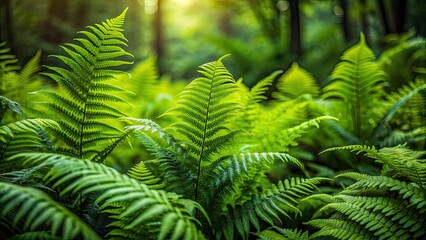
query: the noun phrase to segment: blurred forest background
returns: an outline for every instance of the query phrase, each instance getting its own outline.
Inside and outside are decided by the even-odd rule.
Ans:
[[[246,84],[250,86],[273,71],[279,69],[285,70],[295,61],[305,68],[310,70],[320,86],[324,86],[332,68],[338,61],[342,51],[356,42],[361,31],[365,33],[367,42],[377,56],[386,49],[402,41],[415,36],[426,37],[426,0],[325,0],[321,1],[307,0],[183,0],[47,0],[29,1],[25,0],[1,0],[1,29],[0,42],[7,41],[12,53],[16,55],[21,64],[26,63],[39,49],[43,49],[41,64],[49,64],[55,59],[46,57],[61,51],[58,45],[71,40],[77,30],[115,15],[128,6],[129,10],[125,30],[129,43],[128,51],[134,55],[136,63],[150,56],[156,56],[160,72],[169,76],[174,80],[183,79],[191,80],[196,74],[195,69],[201,63],[210,61],[228,53],[233,55],[226,62],[235,78],[243,77]]]

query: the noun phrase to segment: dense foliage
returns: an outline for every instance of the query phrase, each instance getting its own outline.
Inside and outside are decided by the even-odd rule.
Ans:
[[[236,80],[224,64],[226,56],[199,66],[199,76],[186,86],[160,77],[156,69],[154,57],[135,65],[129,74],[122,70],[124,65],[132,64],[133,55],[126,51],[127,40],[122,32],[127,8],[122,14],[78,33],[73,42],[62,46],[63,54],[53,56],[62,62],[56,66],[46,66],[40,75],[39,52],[21,70],[16,64],[16,58],[1,44],[0,58],[0,238],[8,239],[275,239],[426,239],[426,223],[425,97],[426,88],[425,67],[412,68],[416,77],[396,91],[388,90],[391,64],[407,47],[407,42],[388,50],[377,61],[361,33],[359,42],[345,51],[332,72],[328,84],[321,88],[310,73],[295,62],[285,73],[277,70],[249,89],[242,79]],[[415,51],[424,58],[425,40],[419,39]],[[49,78],[55,82],[53,89],[40,89]],[[348,150],[358,152],[355,157]],[[275,90],[269,89],[276,82]]]

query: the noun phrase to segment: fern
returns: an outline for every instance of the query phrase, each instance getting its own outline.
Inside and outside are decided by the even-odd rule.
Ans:
[[[9,48],[5,48],[5,47],[7,43],[5,42],[1,42],[0,45],[0,78],[2,78],[7,74],[11,72],[15,72],[21,68],[17,65],[18,61],[18,60],[15,55],[11,54]],[[3,85],[1,85],[0,89],[2,93],[5,90]]]
[[[401,144],[407,141],[420,140],[423,138],[417,139],[414,137],[424,135],[424,131],[420,130],[424,127],[425,113],[424,106],[426,101],[424,97],[420,94],[426,92],[426,86],[425,81],[419,80],[412,82],[407,85],[402,87],[398,92],[388,95],[387,99],[391,106],[387,112],[382,118],[373,132],[371,137],[375,142],[379,142],[385,135],[382,146],[389,146]],[[389,133],[391,129],[390,124],[399,125],[400,131],[407,132],[408,129],[413,133],[420,131],[418,134],[407,134],[397,138],[393,142],[390,138],[392,133],[396,134],[398,132],[394,131],[390,134]]]
[[[196,183],[195,184],[194,199],[197,200],[200,182],[200,178],[202,163],[212,161],[211,156],[218,151],[236,134],[236,131],[230,130],[226,124],[233,115],[238,107],[237,103],[226,98],[236,90],[235,82],[230,74],[219,59],[218,61],[206,64],[201,66],[199,71],[203,76],[191,82],[180,95],[177,107],[173,108],[168,113],[172,112],[182,121],[172,124],[169,128],[173,127],[177,131],[184,136],[187,141],[188,154],[187,161],[191,162],[194,169]]]
[[[160,190],[154,190],[132,178],[104,165],[86,160],[82,161],[68,156],[55,154],[39,154],[34,153],[17,155],[16,158],[26,158],[26,164],[41,164],[49,169],[43,180],[55,189],[59,189],[61,196],[69,194],[74,195],[78,193],[88,194],[99,192],[94,204],[98,204],[102,213],[108,214],[112,221],[109,226],[113,229],[109,231],[108,236],[139,239],[142,235],[149,239],[158,235],[158,239],[164,239],[169,237],[173,239],[198,239],[203,237],[196,227],[197,221],[190,215],[194,207],[200,211],[205,212],[197,203],[192,203],[188,209],[188,200],[180,199],[176,194],[170,194]],[[71,173],[67,169],[74,169]]]
[[[237,82],[239,93],[241,100],[240,106],[245,110],[241,112],[241,116],[235,119],[235,126],[237,126],[241,129],[251,132],[256,126],[256,124],[260,118],[261,111],[259,103],[267,99],[265,94],[268,89],[273,83],[274,79],[283,71],[275,71],[265,78],[260,81],[250,89],[244,84],[243,84],[242,80]]]
[[[326,151],[345,150],[357,151],[357,153],[361,153],[365,152],[367,157],[374,159],[378,162],[384,165],[382,172],[386,176],[398,178],[401,177],[406,178],[413,182],[417,183],[421,188],[426,188],[426,172],[425,159],[418,159],[426,153],[425,151],[414,151],[409,149],[404,146],[400,146],[388,148],[383,148],[377,151],[373,145],[373,147],[358,145],[353,145],[351,146],[340,147],[327,149]],[[355,180],[362,180],[358,178],[355,178]]]
[[[287,98],[294,99],[299,97],[305,94],[309,94],[313,97],[318,97],[320,92],[320,88],[316,85],[315,80],[311,75],[311,74],[302,68],[296,63],[293,63],[289,69],[284,73],[282,77],[278,80],[277,87],[279,91],[275,93],[275,98]]]
[[[12,219],[12,226],[18,231],[27,231],[42,230],[47,226],[52,236],[60,236],[64,239],[72,239],[80,236],[86,239],[100,239],[95,232],[71,212],[53,200],[47,195],[39,190],[33,188],[23,187],[8,183],[0,182],[0,191],[1,213],[2,217],[6,217]]]
[[[252,224],[256,225],[268,218],[268,224],[278,224],[284,216],[300,211],[296,207],[296,199],[313,190],[313,186],[319,183],[319,179],[293,179],[289,182],[285,181],[277,186],[263,187],[261,183],[266,180],[265,173],[276,161],[291,162],[303,169],[301,162],[287,154],[278,152],[246,152],[238,153],[240,144],[234,136],[238,136],[240,126],[230,123],[231,120],[241,121],[241,106],[236,102],[238,98],[234,96],[238,91],[237,86],[231,75],[221,62],[222,58],[216,61],[200,66],[202,76],[189,84],[179,96],[178,105],[170,110],[164,115],[177,117],[178,121],[163,129],[158,124],[146,119],[130,119],[138,124],[126,128],[136,131],[146,131],[158,134],[160,138],[165,140],[166,146],[157,143],[146,134],[136,135],[156,159],[143,162],[149,171],[162,180],[165,185],[165,189],[195,200],[200,203],[214,221],[212,227],[203,229],[207,235],[214,235],[218,238],[223,235],[230,239],[236,230],[244,239],[248,237],[250,230],[246,223],[247,214],[252,215]],[[247,107],[261,101],[260,93],[264,92],[278,71],[253,88],[249,96],[242,103]],[[195,216],[205,225],[208,221],[196,212]],[[300,184],[300,190],[293,190],[293,185]],[[239,208],[243,210],[244,219],[240,218]],[[306,127],[315,124],[306,122]],[[228,224],[223,224],[223,219],[227,219]]]
[[[301,214],[300,210],[296,207],[299,198],[310,193],[320,181],[328,179],[322,178],[316,178],[306,179],[292,178],[281,183],[281,181],[276,185],[272,185],[272,187],[264,192],[256,195],[249,201],[248,201],[241,206],[236,206],[222,221],[221,225],[224,225],[222,231],[222,232],[217,232],[217,238],[220,239],[223,233],[225,239],[234,239],[234,225],[239,234],[245,239],[247,239],[251,223],[258,232],[260,229],[260,219],[268,223],[273,226],[277,223],[282,223],[279,215],[283,215],[290,218],[290,213],[297,215]]]
[[[369,127],[368,118],[378,118],[372,115],[371,109],[375,107],[379,106],[379,102],[383,95],[382,89],[385,82],[385,73],[381,70],[379,65],[375,62],[375,58],[372,52],[366,44],[364,35],[361,34],[359,43],[344,52],[342,56],[339,64],[337,64],[331,75],[332,82],[324,88],[322,97],[326,99],[331,98],[336,98],[340,99],[346,104],[350,105],[351,116],[350,120],[352,125],[350,129],[358,139],[363,139],[367,136],[362,135]]]
[[[401,146],[377,150],[374,147],[356,145],[329,149],[326,151],[337,150],[349,150],[356,151],[376,160],[383,165],[382,176],[372,176],[364,174],[349,172],[338,175],[337,178],[349,178],[356,181],[330,199],[330,195],[318,197],[326,200],[327,204],[319,210],[326,219],[314,219],[307,223],[321,230],[311,234],[312,238],[331,236],[338,239],[350,239],[354,238],[367,239],[423,239],[426,235],[424,224],[426,217],[426,192],[424,188],[425,163],[424,159],[418,159],[426,153],[413,151]]]
[[[0,123],[7,110],[10,110],[20,116],[22,120],[11,122],[0,126],[0,162],[9,158],[15,154],[23,152],[51,150],[50,142],[41,130],[49,127],[54,128],[59,128],[59,125],[55,121],[48,119],[27,119],[24,114],[22,109],[19,103],[12,101],[6,97],[0,96]],[[4,169],[8,169],[11,167],[6,164],[0,164]]]
[[[88,31],[79,32],[82,36],[75,39],[75,43],[65,44],[62,48],[68,56],[53,56],[65,64],[68,68],[46,66],[51,71],[43,74],[54,80],[64,92],[40,91],[52,101],[45,104],[47,108],[53,114],[52,118],[57,120],[62,129],[52,129],[50,130],[68,146],[63,151],[80,158],[94,158],[110,140],[116,138],[120,132],[117,128],[112,126],[109,121],[125,115],[109,103],[120,102],[126,102],[111,93],[124,90],[108,83],[109,80],[114,79],[116,74],[123,73],[113,68],[132,62],[119,60],[120,57],[132,55],[122,49],[121,45],[126,45],[127,40],[121,32],[127,8],[122,14],[115,18],[107,20],[101,24],[88,27]]]
[[[160,189],[164,187],[164,185],[160,184],[161,179],[157,178],[151,174],[151,173],[146,167],[144,162],[140,162],[128,171],[128,175],[132,178],[137,180],[142,183],[146,185],[151,189]]]
[[[267,230],[263,231],[259,234],[260,239],[281,240],[309,240],[310,238],[308,232],[306,231],[295,229],[289,229],[274,227],[274,228],[277,232],[271,230]]]

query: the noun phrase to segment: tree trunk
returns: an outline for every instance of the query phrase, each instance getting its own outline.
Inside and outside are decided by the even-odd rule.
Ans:
[[[67,21],[68,17],[68,0],[60,0],[62,1],[55,0],[51,0],[49,6],[47,16],[45,21],[44,30],[43,36],[46,41],[50,43],[58,44],[62,41],[63,33],[56,25],[55,22],[61,21],[63,22]]]
[[[87,25],[88,21],[88,19],[91,7],[91,1],[83,0],[79,0],[77,3],[77,4],[74,15],[74,19],[72,19],[76,28],[78,29],[82,29],[83,28]]]
[[[10,48],[12,53],[16,55],[19,54],[16,52],[14,34],[13,30],[12,9],[11,4],[11,0],[4,0],[1,5],[1,9],[2,17],[2,23],[1,28],[4,28],[4,33],[3,30],[0,38],[0,42],[7,41],[8,45]]]
[[[351,41],[351,32],[348,8],[348,4],[347,0],[340,0],[340,5],[342,9],[343,13],[342,20],[342,29],[344,38],[347,43]]]
[[[407,1],[405,0],[394,0],[392,3],[393,17],[395,25],[395,33],[397,33],[399,34],[405,31],[405,23],[407,7]]]
[[[301,37],[300,22],[300,18],[299,1],[297,0],[290,0],[289,3],[290,12],[291,16],[290,20],[291,30],[290,52],[290,53],[296,56],[296,58],[300,58],[302,54],[301,47]]]
[[[388,1],[382,0],[378,0],[378,4],[380,9],[382,20],[384,32],[386,34],[400,34],[405,31],[405,21],[407,13],[407,0],[392,0]]]
[[[361,29],[364,34],[366,42],[369,43],[369,28],[367,20],[367,13],[366,0],[360,0],[361,8],[360,15],[361,13]]]

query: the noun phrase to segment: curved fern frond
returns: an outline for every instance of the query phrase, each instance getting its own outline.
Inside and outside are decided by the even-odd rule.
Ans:
[[[297,229],[290,229],[275,227],[272,229],[274,229],[285,237],[286,239],[291,240],[308,240],[310,239],[309,234],[307,231],[305,231]]]
[[[5,112],[9,109],[21,116],[25,120],[15,121],[4,125],[0,125],[0,160],[7,159],[15,154],[24,152],[35,151],[43,151],[50,148],[50,143],[41,130],[48,127],[55,128],[61,128],[55,121],[47,119],[27,119],[24,114],[20,104],[10,100],[4,96],[0,96],[0,121]],[[12,167],[10,166],[1,165],[5,169]]]
[[[50,230],[50,236],[60,236],[64,239],[73,239],[81,236],[84,239],[101,239],[98,235],[80,219],[67,209],[53,200],[46,194],[34,188],[24,187],[4,182],[0,182],[0,208],[2,217],[7,217],[11,219],[13,227],[19,231],[29,231],[42,230],[47,226]]]
[[[250,89],[240,80],[236,83],[239,88],[240,104],[243,110],[238,118],[234,122],[234,126],[236,126],[240,129],[251,132],[256,125],[259,119],[261,114],[260,109],[261,107],[259,103],[267,99],[265,94],[268,89],[273,83],[275,79],[278,75],[282,73],[281,69],[272,73],[268,76],[261,80],[254,86]],[[242,142],[246,142],[246,136],[241,136]]]
[[[14,72],[20,69],[16,56],[11,54],[9,48],[6,48],[7,42],[1,42],[0,45],[0,78],[2,78],[7,74],[10,72]],[[0,85],[0,93],[3,93],[4,89],[3,85],[4,84]],[[4,81],[0,82],[3,83],[3,82]]]
[[[126,64],[132,64],[128,61],[121,60],[119,58],[132,55],[122,49],[121,45],[126,45],[127,40],[121,32],[127,9],[118,16],[94,26],[88,26],[88,30],[78,32],[83,36],[74,39],[75,43],[65,44],[62,48],[67,56],[57,55],[53,56],[65,64],[67,68],[46,66],[51,71],[43,74],[54,80],[64,92],[39,91],[52,100],[46,106],[61,126],[61,129],[52,129],[50,130],[66,144],[66,151],[73,156],[90,159],[103,150],[103,146],[113,137],[120,133],[120,130],[110,124],[107,120],[113,120],[126,115],[110,103],[126,103],[123,99],[112,94],[122,89],[106,82],[115,78],[116,74],[123,73],[115,68]]]
[[[312,234],[311,237],[312,239],[319,238],[325,238],[333,237],[337,239],[358,239],[363,240],[374,239],[373,234],[364,229],[360,225],[355,222],[345,220],[331,219],[315,219],[308,222],[312,227],[321,228],[321,230]]]
[[[159,190],[154,190],[132,178],[127,175],[122,174],[111,168],[101,164],[57,154],[19,154],[16,158],[25,158],[27,164],[41,164],[50,168],[49,172],[45,175],[44,179],[46,183],[54,184],[51,187],[61,189],[61,195],[68,194],[76,194],[81,192],[85,194],[96,192],[100,193],[94,204],[99,204],[99,209],[104,213],[108,214],[113,221],[109,226],[112,228],[108,235],[118,237],[138,239],[143,238],[151,238],[158,235],[158,239],[202,239],[203,235],[198,231],[197,226],[198,221],[192,216],[190,211],[186,207],[190,200],[184,199],[180,199],[178,195],[172,194]],[[193,206],[203,212],[200,205],[194,202]],[[72,173],[68,169],[73,169]]]
[[[326,219],[317,219],[309,221],[308,224],[321,229],[310,236],[314,238],[325,237],[332,237],[340,239],[423,239],[426,235],[426,230],[424,224],[426,220],[426,197],[425,182],[426,176],[425,159],[420,159],[426,152],[410,150],[404,146],[385,148],[378,150],[373,146],[352,145],[348,146],[328,149],[325,151],[338,150],[349,150],[362,153],[382,164],[382,176],[374,176],[353,172],[339,174],[336,178],[346,177],[356,181],[334,196],[330,200],[330,196],[324,197],[329,202],[319,210],[319,215]]]
[[[359,43],[344,52],[339,63],[336,66],[331,75],[332,82],[323,89],[323,98],[336,98],[341,99],[350,106],[351,116],[348,120],[352,122],[352,127],[351,132],[353,132],[357,138],[363,138],[362,133],[365,128],[370,126],[366,120],[377,117],[372,116],[372,108],[378,106],[383,94],[382,88],[385,80],[385,73],[381,70],[379,65],[375,61],[375,57],[373,53],[366,44],[365,37],[361,34]]]
[[[59,124],[54,121],[49,119],[26,119],[28,120],[23,120],[15,122],[0,126],[0,141],[6,141],[8,137],[12,138],[14,137],[16,133],[23,133],[21,132],[32,133],[37,134],[39,129],[42,128],[51,127],[55,127],[59,128]]]
[[[204,191],[203,196],[209,195],[203,199],[209,199],[209,203],[210,209],[214,209],[218,214],[228,202],[232,202],[239,203],[235,199],[229,200],[235,194],[239,195],[241,189],[248,187],[251,189],[256,189],[259,185],[258,179],[263,178],[266,171],[269,170],[276,160],[279,160],[285,163],[290,161],[302,169],[302,165],[296,158],[284,153],[242,153],[231,156],[224,156],[203,169],[202,178],[205,179],[202,185],[202,189],[209,189],[209,191]],[[250,194],[254,194],[256,192],[241,192],[241,196],[250,197]]]
[[[236,90],[237,87],[232,76],[225,67],[222,62],[223,57],[218,60],[201,66],[199,71],[203,76],[194,80],[179,94],[179,98],[177,106],[165,114],[172,114],[181,120],[169,126],[182,135],[188,150],[187,163],[193,170],[196,178],[194,198],[197,199],[202,164],[207,163],[212,161],[211,156],[216,153],[230,141],[237,132],[228,127],[229,121],[236,113],[238,106],[234,99],[230,97]]]
[[[130,169],[129,169],[127,173],[130,177],[137,180],[142,183],[146,185],[151,189],[156,189],[156,190],[164,188],[164,184],[160,183],[161,179],[155,177],[149,170],[145,165],[146,164],[142,161]]]
[[[227,239],[234,239],[234,227],[243,239],[247,239],[249,231],[251,225],[255,227],[256,231],[260,232],[260,222],[264,221],[273,226],[282,222],[282,215],[291,218],[289,214],[301,215],[300,210],[296,207],[301,197],[306,196],[314,190],[316,185],[323,181],[329,179],[323,178],[314,178],[309,179],[293,178],[289,180],[279,181],[277,185],[273,184],[271,188],[266,190],[265,192],[253,195],[252,199],[241,206],[236,206],[232,209],[230,209],[228,214],[217,224],[221,227],[216,234],[219,239],[222,235]]]
[[[262,101],[267,99],[268,98],[264,95],[268,89],[273,83],[275,79],[278,75],[282,73],[281,69],[273,72],[270,75],[256,83],[250,90],[250,102],[258,103]]]
[[[331,148],[322,152],[341,150],[346,150],[357,151],[357,154],[365,152],[365,156],[371,158],[384,165],[382,172],[385,176],[407,179],[418,184],[423,190],[426,186],[426,170],[425,159],[420,159],[426,152],[424,151],[414,151],[409,149],[404,146],[399,146],[388,148],[383,148],[378,150],[373,146],[353,145],[348,146]],[[360,178],[352,178],[356,180],[363,180]],[[342,174],[336,177],[345,176]]]
[[[318,97],[320,90],[315,80],[309,72],[302,68],[296,63],[293,63],[289,69],[284,73],[278,81],[277,86],[279,91],[275,93],[275,98],[287,98],[294,99],[299,97],[305,94],[309,94],[313,97]]]
[[[408,125],[412,128],[420,127],[424,126],[425,117],[424,116],[425,112],[424,107],[426,103],[426,98],[420,94],[426,92],[426,85],[425,81],[418,80],[400,88],[397,93],[391,94],[387,96],[388,100],[392,105],[380,121],[372,133],[371,139],[378,141],[389,132],[389,125],[392,123],[400,125],[400,119],[395,119],[392,121],[395,115],[399,115],[399,118],[402,118],[405,124],[409,123]],[[402,141],[391,145],[401,144],[405,142],[410,139],[401,138]]]
[[[29,107],[30,103],[29,94],[27,94],[37,90],[41,87],[42,83],[38,77],[37,73],[41,70],[40,63],[41,51],[37,51],[35,55],[30,59],[20,71],[11,71],[2,77],[0,73],[0,80],[2,83],[0,86],[0,95],[3,95],[11,99],[19,100],[20,104],[24,107]]]
[[[137,123],[139,124],[125,127],[125,129],[129,129],[134,131],[135,132],[142,130],[146,132],[154,133],[158,133],[159,137],[164,139],[168,145],[172,147],[176,152],[180,153],[184,153],[185,149],[180,145],[173,135],[169,133],[165,130],[159,125],[153,121],[149,119],[128,118],[124,118],[125,120],[129,120]]]

